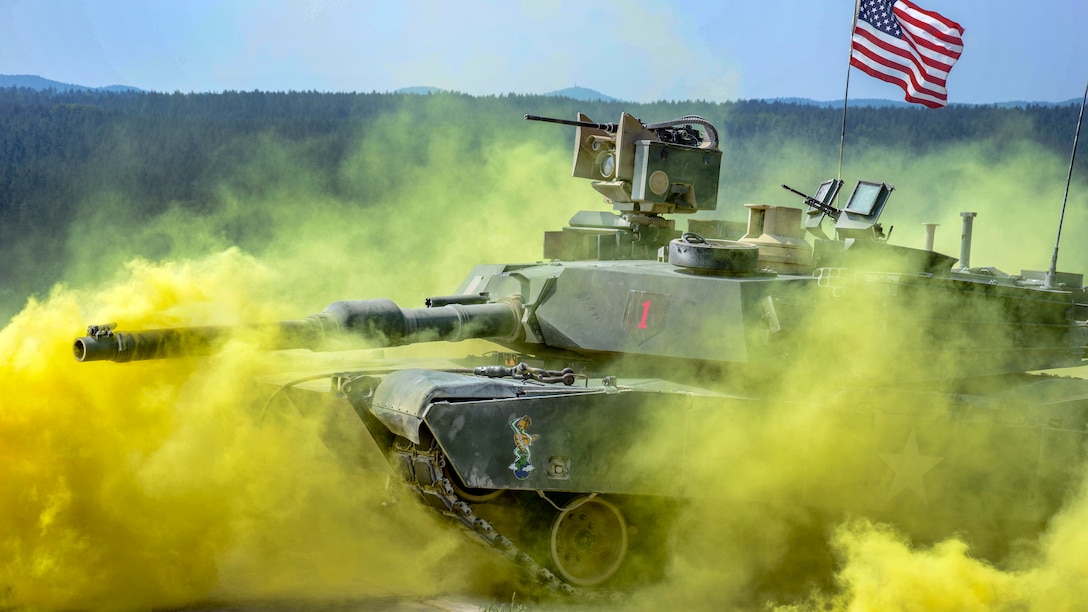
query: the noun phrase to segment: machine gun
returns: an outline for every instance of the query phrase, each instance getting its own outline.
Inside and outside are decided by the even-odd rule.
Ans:
[[[546,117],[528,114],[525,114],[524,119],[532,121],[536,121],[588,128],[605,131],[610,134],[614,134],[618,129],[618,125],[614,123],[601,123],[589,121],[574,120]]]
[[[821,183],[814,198],[782,183],[783,188],[804,198],[809,209],[803,224],[808,232],[821,239],[827,238],[820,225],[825,216],[830,217],[835,225],[835,231],[839,238],[870,239],[886,241],[891,233],[891,229],[885,234],[878,220],[895,186],[869,181],[859,181],[852,193],[845,207],[840,209],[831,205],[844,182],[840,179],[832,179]]]
[[[787,185],[782,184],[781,187],[791,192],[804,198],[805,205],[814,209],[837,220],[843,211],[830,205],[843,182],[840,178],[836,180],[825,182],[817,193],[820,199],[808,195]]]
[[[663,142],[685,146],[696,147],[702,146],[703,141],[707,139],[709,147],[717,147],[718,134],[716,129],[711,123],[699,116],[690,115],[666,122],[651,124],[641,124],[645,129],[654,131],[658,139]],[[561,119],[525,114],[526,120],[552,123],[582,127],[605,131],[609,134],[614,134],[619,130],[619,125],[615,123],[601,123],[589,121]],[[706,134],[706,138],[696,129],[691,126],[694,124],[701,126]]]

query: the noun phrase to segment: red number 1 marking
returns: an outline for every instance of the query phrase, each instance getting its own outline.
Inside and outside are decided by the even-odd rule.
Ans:
[[[647,299],[642,305],[643,310],[640,322],[637,329],[647,329],[647,322],[648,314],[650,309],[651,301]]]

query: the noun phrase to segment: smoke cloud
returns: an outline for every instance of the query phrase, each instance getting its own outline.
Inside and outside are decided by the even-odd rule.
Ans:
[[[139,207],[112,188],[87,195],[84,227],[106,227],[126,240],[103,250],[73,227],[71,274],[81,285],[58,286],[46,299],[31,301],[0,334],[6,400],[0,415],[0,548],[0,604],[43,608],[132,609],[178,605],[206,598],[381,595],[425,596],[474,583],[470,562],[480,553],[440,526],[410,499],[391,507],[395,494],[386,490],[387,465],[352,414],[342,406],[299,408],[271,398],[279,387],[254,381],[283,370],[334,371],[342,362],[288,355],[279,363],[256,351],[253,337],[233,339],[221,354],[209,358],[125,364],[76,364],[70,343],[90,323],[118,322],[122,330],[192,325],[225,325],[303,317],[338,299],[391,296],[405,306],[422,306],[424,296],[451,294],[468,268],[450,262],[534,261],[540,248],[522,237],[562,223],[573,211],[564,205],[566,155],[502,141],[481,150],[467,129],[446,128],[420,139],[403,131],[416,118],[392,115],[359,138],[357,151],[341,169],[344,179],[377,196],[362,205],[322,196],[307,169],[292,164],[292,144],[270,136],[259,141],[237,181],[267,185],[262,201],[245,200],[238,184],[224,184],[220,205],[208,212],[177,207],[152,220],[125,213]],[[231,245],[232,228],[252,245],[249,254]],[[132,259],[125,252],[157,253],[156,260]],[[345,448],[329,449],[330,437]]]
[[[340,357],[260,353],[251,338],[237,337],[212,358],[121,364],[75,364],[69,344],[88,323],[118,322],[123,329],[271,321],[308,315],[339,299],[389,297],[410,308],[428,296],[448,294],[476,262],[532,262],[540,257],[538,236],[598,201],[586,184],[569,179],[567,154],[512,135],[483,146],[468,128],[411,129],[429,117],[393,112],[363,133],[339,175],[367,200],[365,206],[324,196],[306,169],[292,164],[291,143],[264,138],[237,180],[268,185],[258,202],[236,184],[224,183],[218,208],[198,214],[179,207],[159,217],[118,227],[116,210],[134,206],[113,190],[88,195],[86,219],[112,222],[130,241],[131,251],[92,252],[73,235],[70,282],[24,308],[0,334],[0,381],[8,391],[0,416],[0,605],[32,608],[137,609],[264,597],[430,596],[442,592],[507,588],[509,576],[482,578],[480,552],[424,512],[409,496],[386,489],[386,464],[346,406],[275,393],[284,380],[261,382],[286,369],[300,375],[344,369]],[[810,324],[790,339],[789,375],[746,390],[759,401],[728,401],[692,429],[664,416],[631,453],[653,453],[655,442],[694,432],[682,472],[697,494],[679,510],[656,584],[636,585],[632,606],[650,608],[921,609],[1059,609],[1084,600],[1082,525],[1088,512],[1080,463],[1048,500],[1061,507],[1044,528],[1016,487],[1026,478],[1021,454],[1032,442],[966,421],[946,426],[953,393],[970,393],[953,382],[915,384],[906,366],[882,359],[889,349],[920,340],[875,333],[864,325],[881,317],[920,316],[946,305],[921,298],[888,313],[886,300],[861,301],[844,326],[842,304],[829,299],[810,307]],[[1013,271],[1047,266],[1064,176],[1060,159],[1027,146],[1005,145],[999,154],[985,143],[937,150],[919,160],[890,150],[866,151],[856,173],[898,186],[884,221],[897,224],[892,242],[921,247],[923,221],[941,222],[936,249],[956,255],[960,210],[979,211],[973,261]],[[778,183],[815,184],[826,177],[805,151],[787,146],[766,169],[768,190],[743,196],[729,192],[722,209],[748,201],[795,205]],[[931,468],[918,480],[903,480],[893,466],[906,454],[968,464],[992,475],[978,488]],[[1066,228],[1081,226],[1087,204],[1082,186],[1075,186]],[[1070,240],[1061,269],[1088,268],[1086,247]],[[989,511],[1019,504],[1025,519],[1010,526]],[[973,509],[978,520],[966,525],[943,518],[959,508]],[[425,112],[455,117],[455,99]],[[239,249],[224,228],[239,228],[246,244]],[[937,363],[954,382],[957,363]],[[1019,401],[1016,390],[1003,390],[1002,399]]]
[[[441,563],[460,543],[408,504],[389,509],[382,460],[344,413],[331,410],[300,413],[277,404],[264,405],[274,388],[255,382],[270,364],[242,339],[229,344],[223,353],[207,359],[127,364],[76,364],[69,349],[75,324],[108,313],[136,328],[267,315],[268,309],[252,298],[273,292],[276,274],[234,250],[198,262],[131,265],[128,278],[101,290],[58,289],[43,303],[31,303],[0,335],[5,362],[3,381],[9,391],[0,423],[0,447],[5,465],[0,507],[3,551],[0,575],[5,604],[45,608],[132,609],[178,605],[213,595],[236,597],[316,591],[428,593],[445,585],[420,573],[397,571],[409,564]],[[326,446],[337,431],[357,443],[352,453]],[[372,452],[369,471],[361,468],[359,449]]]
[[[781,375],[745,391],[761,401],[729,400],[714,409],[662,417],[633,455],[652,456],[670,440],[685,440],[686,453],[675,461],[674,477],[699,485],[695,499],[680,513],[666,578],[637,597],[644,608],[838,610],[1068,609],[1084,599],[1083,569],[1088,563],[1074,526],[1085,517],[1084,402],[1080,399],[1065,408],[1037,408],[1065,398],[1083,397],[1084,382],[1066,377],[1080,370],[1060,370],[1041,378],[973,379],[971,359],[929,358],[913,362],[893,355],[900,350],[924,350],[928,344],[969,347],[1003,339],[970,322],[926,338],[901,322],[941,320],[961,304],[937,291],[910,293],[906,287],[865,288],[862,274],[842,282],[842,297],[805,301],[805,328],[789,339],[792,355]],[[1068,162],[1018,142],[957,145],[910,160],[892,149],[866,151],[857,169],[861,176],[898,185],[882,221],[896,224],[892,242],[922,248],[924,220],[943,223],[936,250],[958,255],[959,211],[978,211],[972,266],[993,265],[1015,275],[1023,268],[1046,269],[1053,244]],[[1059,270],[1083,271],[1086,253],[1073,236],[1088,207],[1083,188],[1073,185]],[[822,177],[809,169],[807,151],[786,149],[781,160],[815,185]],[[791,205],[772,178],[767,189],[748,201]],[[1000,306],[976,304],[975,320],[1000,316]],[[1050,430],[1040,422],[1059,414],[1069,421]]]

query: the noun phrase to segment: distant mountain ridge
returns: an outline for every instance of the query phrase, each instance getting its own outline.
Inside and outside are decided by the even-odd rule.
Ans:
[[[540,95],[552,97],[565,97],[577,100],[586,101],[621,102],[621,100],[607,95],[592,89],[575,86],[563,89],[545,93]],[[440,88],[429,86],[414,86],[397,89],[393,93],[399,94],[411,94],[426,95],[448,91]]]
[[[589,88],[575,86],[546,93],[541,95],[555,97],[565,97],[577,100],[584,101],[619,102],[623,101]]]
[[[145,92],[140,88],[124,85],[113,85],[102,87],[90,87],[50,80],[36,75],[0,75],[0,88],[15,87],[23,87],[40,91],[52,89],[59,92],[76,91],[138,92]],[[553,97],[565,97],[581,101],[624,102],[622,100],[586,87],[574,86],[537,95]],[[1077,98],[1060,102],[1012,101],[996,103],[972,104],[961,104],[953,103],[952,106],[992,106],[1000,108],[1021,108],[1029,106],[1053,107],[1079,104]],[[899,100],[859,98],[848,100],[848,107],[897,108],[913,108],[918,106]],[[808,105],[824,108],[835,107],[841,108],[843,100],[831,100],[821,101],[800,97],[782,97],[778,98],[756,99],[764,102],[773,103]],[[430,86],[412,86],[398,89],[391,93],[425,95],[450,91],[441,88]]]
[[[904,101],[898,100],[874,99],[859,98],[848,100],[848,107],[852,108],[856,107],[891,108],[906,108],[914,106]],[[816,106],[823,108],[841,108],[843,104],[843,100],[837,100],[819,101],[807,98],[795,97],[786,97],[784,98],[776,98],[766,99],[763,101],[773,103],[792,104]]]
[[[74,91],[96,91],[119,92],[143,92],[139,88],[123,85],[113,85],[102,87],[90,87],[50,80],[36,75],[0,75],[0,87],[22,87],[40,91],[51,89],[61,92]]]

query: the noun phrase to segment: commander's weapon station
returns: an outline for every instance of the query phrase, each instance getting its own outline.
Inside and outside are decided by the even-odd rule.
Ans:
[[[806,230],[816,238],[828,239],[822,227],[823,218],[830,218],[834,224],[836,236],[841,239],[866,239],[886,241],[890,232],[886,236],[878,220],[895,186],[868,181],[859,181],[844,209],[835,208],[832,204],[844,182],[840,178],[822,182],[814,198],[783,183],[783,188],[805,199],[805,204],[808,208],[803,223]]]
[[[582,211],[573,216],[565,230],[545,233],[544,257],[552,259],[587,260],[655,259],[659,249],[680,236],[673,220],[661,215],[716,209],[722,153],[718,147],[718,131],[706,120],[697,116],[687,116],[661,123],[645,124],[625,112],[617,123],[596,123],[580,112],[577,121],[526,115],[525,119],[577,126],[572,176],[593,180],[592,185],[619,214],[596,211]]]

